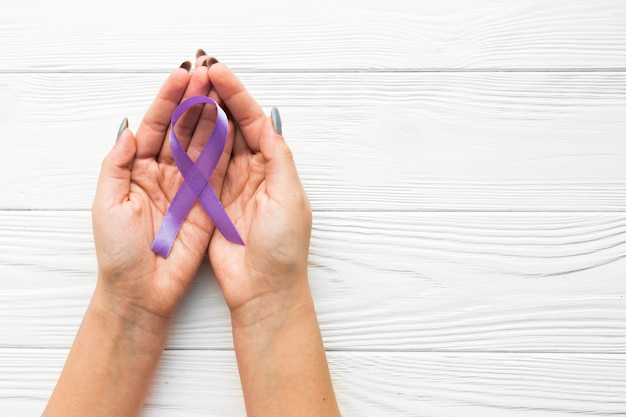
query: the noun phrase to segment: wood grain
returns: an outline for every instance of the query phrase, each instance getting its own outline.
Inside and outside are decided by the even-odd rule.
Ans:
[[[611,416],[622,415],[626,405],[626,357],[622,355],[584,354],[522,354],[500,353],[479,354],[455,353],[379,353],[329,352],[329,364],[343,416],[375,415],[380,416],[448,416],[456,414],[492,416],[529,416],[538,415],[550,417],[576,415]],[[234,352],[228,351],[169,350],[165,352],[142,416],[245,416]],[[43,410],[67,354],[65,350],[33,349],[0,349],[0,400],[7,415],[36,415]]]
[[[566,69],[626,68],[626,8],[620,0],[498,1],[481,0],[424,2],[356,0],[319,0],[314,3],[283,0],[210,2],[195,0],[186,1],[183,7],[175,2],[155,6],[150,0],[125,1],[115,0],[95,4],[69,0],[50,2],[27,0],[11,2],[11,10],[0,19],[0,34],[11,41],[0,44],[0,71],[61,72],[70,71],[125,72],[163,71],[191,57],[200,46],[238,70],[358,70],[523,69]]]
[[[353,351],[473,351],[626,353],[626,280],[626,216],[622,214],[500,213],[341,213],[315,213],[310,260],[310,279],[327,350]],[[96,267],[89,212],[0,212],[0,336],[0,347],[70,347],[95,283]],[[179,311],[169,344],[170,348],[230,349],[232,345],[228,311],[209,265],[205,261]]]
[[[510,211],[626,211],[626,117],[626,73],[473,73],[315,74],[240,74],[264,108],[279,105],[283,118],[285,134],[296,156],[298,168],[315,210]],[[112,145],[120,120],[126,115],[135,129],[166,74],[0,74],[0,109],[6,110],[7,117],[0,143],[8,152],[0,153],[0,175],[11,180],[0,182],[0,209],[89,209],[101,161]]]
[[[19,417],[40,414],[51,393],[94,287],[96,268],[89,211],[101,160],[112,145],[121,118],[128,115],[134,130],[165,76],[201,47],[233,68],[264,107],[279,106],[286,135],[314,209],[314,228],[309,264],[310,278],[337,394],[344,416],[423,416],[540,417],[626,415],[626,116],[626,4],[619,0],[501,0],[442,0],[434,2],[356,0],[187,2],[163,4],[146,0],[105,2],[10,0],[0,18],[0,147],[0,391],[0,414]],[[228,311],[209,265],[205,260],[181,306],[143,416],[245,416],[231,337]]]

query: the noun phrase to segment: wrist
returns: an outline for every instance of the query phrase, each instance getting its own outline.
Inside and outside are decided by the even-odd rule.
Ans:
[[[259,295],[234,308],[231,308],[231,321],[234,332],[239,329],[254,328],[266,326],[273,326],[276,322],[280,322],[304,309],[308,311],[313,307],[313,301],[306,273],[302,278],[294,280],[292,285],[278,290]]]
[[[94,313],[109,320],[113,323],[118,322],[124,327],[125,331],[138,337],[145,337],[151,339],[166,339],[168,334],[171,322],[171,317],[167,317],[161,316],[150,311],[113,292],[99,282],[97,285],[91,300],[90,307]]]
[[[134,416],[139,415],[153,376],[166,343],[168,326],[143,316],[142,312],[133,308],[98,285],[86,312],[58,383],[43,415],[68,417],[89,415],[94,416],[106,416],[115,415]]]
[[[242,309],[231,313],[233,324],[233,339],[244,397],[248,416],[267,415],[316,415],[335,416],[339,415],[311,292],[306,281],[301,286],[259,297]]]

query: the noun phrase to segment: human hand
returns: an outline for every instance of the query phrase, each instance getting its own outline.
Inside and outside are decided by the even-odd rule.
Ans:
[[[245,242],[245,247],[230,243],[216,230],[209,243],[209,258],[230,310],[234,344],[247,415],[340,416],[334,392],[310,289],[308,283],[307,264],[312,222],[311,208],[297,173],[292,154],[282,137],[279,112],[272,108],[272,118],[266,117],[259,106],[237,78],[224,65],[217,63],[210,67],[209,74],[213,86],[232,116],[228,130],[234,133],[232,154],[223,185],[221,201]]]
[[[210,88],[207,66],[199,68],[190,76],[191,63],[186,62],[167,79],[134,136],[128,128],[126,119],[117,142],[104,160],[92,209],[92,217],[98,265],[98,282],[57,384],[44,412],[44,416],[109,416],[114,415],[135,416],[139,415],[167,339],[171,317],[205,254],[213,225],[198,203],[190,211],[168,258],[164,259],[152,252],[151,244],[170,202],[183,181],[173,160],[167,137],[172,113],[181,100],[189,96],[202,95],[217,96]],[[188,110],[176,126],[177,136],[193,161],[200,153],[213,127],[216,112],[213,106],[198,107]],[[219,196],[232,145],[232,134],[209,183]]]
[[[135,136],[128,128],[122,131],[116,144],[104,160],[92,209],[93,226],[99,272],[97,290],[108,296],[123,315],[128,316],[130,320],[139,320],[141,326],[152,326],[151,317],[167,323],[192,280],[206,252],[214,224],[197,202],[187,216],[169,256],[166,260],[151,251],[151,244],[167,209],[183,180],[173,159],[168,140],[171,115],[178,104],[187,97],[201,95],[217,96],[211,90],[207,66],[199,66],[190,77],[188,61],[169,76],[143,119]],[[176,131],[181,143],[193,161],[200,154],[214,125],[216,112],[213,106],[197,106],[185,113],[176,125]],[[210,180],[210,184],[219,197],[232,146],[233,135],[229,135],[226,146],[217,167]]]
[[[292,154],[280,132],[278,111],[273,109],[276,127],[271,119],[265,116],[261,108],[233,73],[220,62],[210,66],[209,75],[214,88],[232,117],[229,123],[229,132],[234,134],[232,154],[223,185],[221,201],[244,241],[246,246],[235,245],[229,242],[217,231],[213,234],[209,247],[209,258],[231,312],[259,319],[264,315],[274,313],[266,308],[282,309],[281,303],[266,303],[262,301],[274,296],[287,303],[294,300],[282,295],[289,293],[297,293],[302,290],[308,294],[307,263],[311,231],[312,215],[310,205],[298,176]],[[252,307],[250,314],[240,314]]]

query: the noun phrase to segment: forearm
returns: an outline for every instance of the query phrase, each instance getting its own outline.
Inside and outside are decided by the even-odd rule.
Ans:
[[[243,311],[232,312],[233,334],[242,386],[248,417],[265,416],[340,416],[332,385],[322,340],[311,294],[307,284],[286,294],[274,294],[255,301]]]
[[[65,366],[43,416],[48,417],[61,416],[65,417],[104,416],[135,416],[139,414],[166,341],[168,324],[145,316],[143,312],[136,311],[108,295],[103,291],[96,289],[68,357]]]

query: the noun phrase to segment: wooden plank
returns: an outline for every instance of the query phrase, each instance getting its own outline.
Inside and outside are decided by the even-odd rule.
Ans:
[[[599,354],[522,354],[500,353],[473,354],[453,353],[381,353],[328,352],[329,364],[341,410],[344,416],[374,415],[379,416],[448,416],[452,415],[513,416],[539,415],[549,417],[577,415],[610,416],[621,415],[626,407],[626,356]],[[222,416],[245,415],[234,353],[230,351],[166,351],[142,415],[148,417],[177,415],[182,416]],[[62,367],[66,350],[30,349],[0,349],[0,407],[10,416],[38,415],[43,409]]]
[[[240,74],[264,107],[279,105],[283,118],[285,133],[295,153],[299,170],[315,210],[528,211],[626,211],[626,117],[626,73],[427,73],[343,74]],[[166,74],[0,74],[0,109],[7,116],[0,145],[10,151],[0,153],[0,176],[11,179],[0,183],[0,209],[89,209],[101,160],[112,145],[121,117],[129,116],[134,129]]]
[[[288,0],[211,2],[190,0],[182,7],[174,2],[155,6],[148,0],[129,2],[117,0],[94,4],[70,0],[52,2],[28,1],[11,2],[11,8],[0,18],[0,34],[11,41],[0,44],[0,71],[162,71],[180,63],[201,47],[239,70],[260,70],[293,69],[310,71],[325,70],[471,69],[626,68],[626,6],[619,0],[524,1],[450,0],[433,2],[330,0],[319,0],[314,3],[293,2]]]
[[[500,213],[324,213],[315,213],[310,260],[310,280],[326,345],[329,350],[571,352],[626,353],[626,277],[626,214]],[[90,214],[86,212],[0,212],[0,336],[0,347],[70,347],[94,285],[97,269],[91,234]],[[230,349],[232,344],[229,314],[209,265],[205,262],[179,310],[169,344],[171,348]]]

